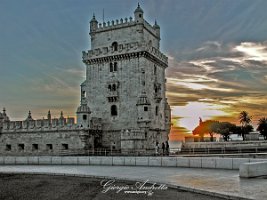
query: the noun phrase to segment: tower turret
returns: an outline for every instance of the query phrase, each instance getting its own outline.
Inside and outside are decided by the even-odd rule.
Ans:
[[[144,19],[143,17],[143,13],[144,13],[141,7],[140,8],[140,4],[138,2],[138,6],[134,12],[135,17],[135,21],[138,23],[142,23]]]
[[[90,113],[91,113],[90,109],[87,104],[87,100],[85,96],[82,96],[81,103],[81,104],[78,108],[76,113],[77,115],[77,123],[79,127],[85,128],[89,128],[90,122]]]
[[[6,113],[6,109],[4,107],[3,110],[3,114],[2,112],[3,121],[9,121],[9,118]]]
[[[66,118],[64,118],[63,111],[61,111],[59,121],[59,125],[63,127],[66,123]]]
[[[160,26],[158,25],[156,19],[155,21],[155,25],[154,23],[153,27],[156,32],[156,34],[160,40]]]
[[[98,24],[98,21],[96,19],[94,14],[93,13],[93,17],[91,21],[90,22],[90,33],[94,32],[97,28]]]
[[[47,119],[51,120],[51,113],[49,109],[47,116]]]
[[[33,119],[31,115],[31,111],[29,111],[28,116],[26,119],[26,121],[32,121]]]
[[[51,121],[52,119],[50,110],[49,109],[47,116],[48,122],[49,120],[49,125],[51,125]]]

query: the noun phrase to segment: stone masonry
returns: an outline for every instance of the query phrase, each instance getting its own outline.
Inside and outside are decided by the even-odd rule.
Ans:
[[[171,110],[165,95],[166,87],[165,70],[168,66],[168,58],[160,52],[160,27],[156,22],[152,27],[144,18],[144,13],[139,4],[134,13],[134,17],[100,23],[99,24],[94,15],[90,23],[91,51],[83,51],[82,58],[86,66],[86,79],[81,85],[81,103],[77,110],[77,124],[73,118],[65,118],[61,112],[59,119],[51,119],[50,110],[46,119],[33,120],[30,111],[25,121],[10,121],[4,109],[0,116],[0,154],[14,155],[21,154],[42,154],[46,155],[71,154],[83,154],[88,150],[103,148],[107,150],[115,150],[124,154],[137,153],[155,153],[155,144],[168,141],[168,136],[170,129]]]
[[[103,132],[102,142],[104,146],[110,147],[116,149],[120,149],[125,152],[133,150],[144,151],[155,149],[156,142],[162,143],[168,140],[168,136],[170,129],[170,108],[165,95],[166,90],[165,81],[165,70],[168,66],[168,58],[160,52],[160,27],[155,23],[152,27],[144,18],[144,13],[139,4],[134,13],[134,18],[115,20],[102,23],[98,23],[94,15],[90,23],[91,50],[83,53],[83,61],[86,65],[86,79],[81,86],[81,102],[85,101],[90,109],[90,117],[102,118]],[[78,117],[78,125],[83,123],[82,117]]]

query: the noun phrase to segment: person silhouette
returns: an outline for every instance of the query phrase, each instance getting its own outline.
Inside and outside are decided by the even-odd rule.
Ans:
[[[162,155],[166,154],[165,153],[165,145],[163,141],[162,143]]]
[[[166,155],[169,155],[169,144],[167,140],[166,143],[165,147],[166,151]]]

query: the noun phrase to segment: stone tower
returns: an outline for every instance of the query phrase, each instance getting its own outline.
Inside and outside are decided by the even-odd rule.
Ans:
[[[132,17],[123,19],[99,23],[94,15],[90,23],[91,49],[87,52],[83,52],[83,61],[86,65],[86,79],[81,86],[81,105],[78,109],[77,116],[77,121],[79,125],[86,125],[90,128],[90,119],[95,118],[101,118],[103,134],[101,140],[103,146],[107,148],[117,149],[127,153],[136,151],[141,152],[154,151],[156,142],[164,142],[168,140],[168,136],[170,129],[170,107],[165,96],[166,88],[165,70],[168,66],[168,58],[160,52],[160,27],[155,23],[152,27],[144,18],[144,13],[139,4],[134,13],[134,20]]]

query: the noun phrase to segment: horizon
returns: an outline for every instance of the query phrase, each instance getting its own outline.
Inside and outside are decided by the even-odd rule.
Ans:
[[[174,0],[164,1],[147,0],[140,2],[146,20],[152,25],[156,19],[161,29],[161,50],[169,59],[169,66],[166,71],[167,85],[167,95],[172,111],[172,129],[169,136],[171,140],[180,140],[185,136],[189,135],[198,124],[198,119],[209,120],[227,121],[239,125],[238,116],[241,111],[246,110],[252,117],[252,123],[255,128],[259,118],[266,117],[267,105],[267,41],[266,37],[267,27],[265,7],[267,2],[263,0],[250,1],[246,0],[226,1],[217,2],[212,0],[190,1],[182,0],[178,2]],[[89,22],[95,12],[97,20],[101,21],[104,8],[106,21],[133,16],[133,12],[137,5],[138,1],[125,0],[116,0],[111,2],[101,1],[89,1],[81,0],[77,3],[70,0],[62,1],[42,1],[26,0],[19,4],[12,1],[2,0],[0,10],[0,21],[3,28],[0,34],[0,67],[1,71],[0,86],[0,106],[6,108],[8,116],[13,120],[25,120],[30,109],[34,119],[46,117],[48,110],[51,110],[52,117],[59,117],[61,110],[65,116],[75,117],[75,113],[80,101],[80,85],[85,78],[85,66],[82,62],[82,51],[90,49]]]

